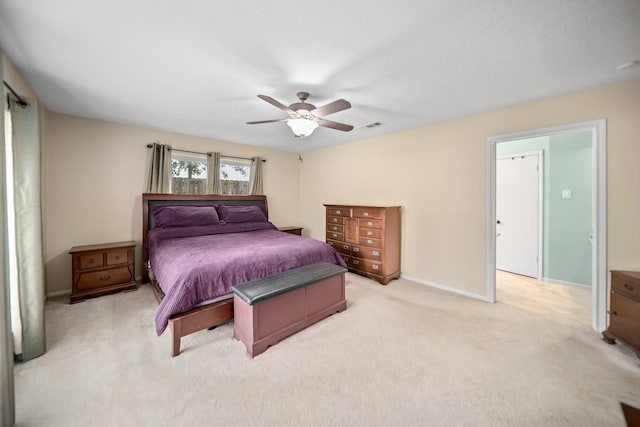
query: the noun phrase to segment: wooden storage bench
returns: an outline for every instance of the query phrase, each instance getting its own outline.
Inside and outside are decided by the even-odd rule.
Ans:
[[[317,263],[249,282],[233,287],[234,299],[234,338],[244,343],[250,356],[253,357],[265,351],[268,347],[325,318],[336,312],[340,312],[346,309],[345,289],[345,268],[327,263]]]

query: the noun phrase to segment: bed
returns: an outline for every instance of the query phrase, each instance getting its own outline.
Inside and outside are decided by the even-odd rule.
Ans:
[[[160,336],[168,326],[172,334],[173,357],[180,353],[180,341],[183,336],[227,322],[233,318],[232,286],[322,261],[345,266],[339,254],[328,244],[317,240],[281,232],[269,222],[266,196],[185,195],[159,194],[143,194],[143,242],[142,249],[143,283],[149,282],[154,290],[159,303],[155,319],[156,331]]]

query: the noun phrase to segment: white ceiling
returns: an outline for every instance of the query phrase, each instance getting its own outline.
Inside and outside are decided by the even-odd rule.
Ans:
[[[300,139],[295,138],[285,123],[246,125],[246,121],[284,118],[287,114],[255,96],[268,95],[287,105],[296,101],[296,91],[311,92],[310,102],[319,106],[341,97],[350,101],[354,107],[326,118],[356,126],[349,134],[321,127],[303,141],[305,151],[396,132],[463,116],[633,78],[640,78],[640,67],[618,70],[619,65],[640,59],[640,0],[379,0],[319,1],[247,0],[229,1],[191,0],[179,1],[163,0],[93,1],[79,0],[0,0],[0,45],[40,99],[50,111],[289,151],[298,151]],[[369,130],[361,126],[378,121],[384,125]]]

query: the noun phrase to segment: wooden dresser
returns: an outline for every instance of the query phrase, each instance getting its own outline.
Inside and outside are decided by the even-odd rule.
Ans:
[[[610,308],[608,312],[610,316],[609,321],[609,328],[603,334],[603,339],[610,344],[614,344],[616,339],[628,346],[640,357],[640,272],[622,271],[612,270],[611,277]]]
[[[325,204],[326,210],[326,242],[340,252],[350,271],[369,277],[385,285],[391,280],[400,277],[400,207],[335,205]]]
[[[89,297],[93,297],[124,290],[136,290],[134,258],[135,246],[135,241],[122,242],[72,247],[69,252],[72,256],[72,292],[70,298],[70,303],[75,303]]]

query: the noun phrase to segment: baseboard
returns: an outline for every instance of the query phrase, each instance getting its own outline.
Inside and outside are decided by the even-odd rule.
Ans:
[[[52,292],[46,294],[46,298],[58,297],[59,296],[70,295],[71,293],[71,289],[70,289],[65,290]],[[136,281],[138,285],[138,286],[142,285],[141,280],[141,276],[137,277],[136,276]]]
[[[419,279],[409,276],[402,274],[400,278],[414,282],[448,292],[460,295],[467,297],[485,302],[494,303],[486,296],[472,293],[443,285],[432,282]]]
[[[543,277],[543,281],[558,284],[586,289],[592,289],[592,286],[588,285],[571,282],[554,279],[546,277]]]
[[[46,294],[46,298],[50,298],[60,296],[66,295],[70,295],[71,293],[71,289],[66,290],[58,291],[57,291]]]

